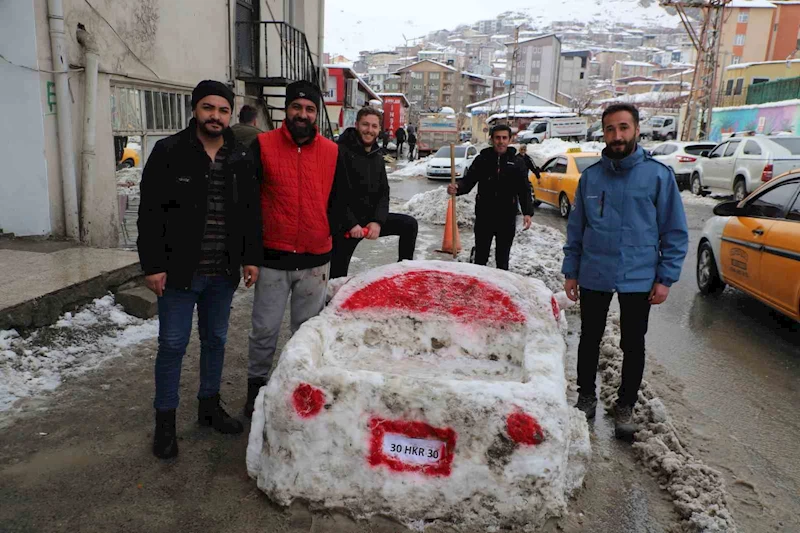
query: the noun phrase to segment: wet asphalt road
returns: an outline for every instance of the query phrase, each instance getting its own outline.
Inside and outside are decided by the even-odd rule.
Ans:
[[[680,280],[671,290],[668,301],[652,310],[647,342],[649,370],[659,368],[656,387],[664,393],[667,406],[678,422],[685,427],[697,457],[724,473],[732,499],[731,507],[742,531],[800,531],[800,416],[796,413],[800,403],[800,325],[738,290],[729,287],[720,295],[703,297],[697,289],[695,273],[698,246],[704,223],[713,216],[712,206],[687,203],[685,207],[690,233],[690,244]],[[406,199],[418,193],[444,184],[417,178],[391,183],[393,198]],[[534,220],[566,232],[566,223],[554,208],[543,206],[537,210]]]

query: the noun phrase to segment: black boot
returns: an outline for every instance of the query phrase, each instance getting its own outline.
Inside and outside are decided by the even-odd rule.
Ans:
[[[233,418],[224,410],[220,404],[220,397],[219,394],[208,398],[200,398],[198,409],[198,424],[205,426],[209,426],[224,434],[237,434],[243,432],[243,426],[241,422]]]
[[[265,378],[248,378],[248,384],[247,399],[244,408],[244,414],[247,418],[251,418],[254,410],[254,404],[257,397],[262,386],[266,385],[267,381]]]
[[[153,454],[157,457],[163,459],[169,459],[178,456],[178,445],[176,433],[176,409],[163,411],[156,410],[155,421],[155,426],[153,446]]]

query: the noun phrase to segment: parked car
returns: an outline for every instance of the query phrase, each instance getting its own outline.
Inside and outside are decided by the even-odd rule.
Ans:
[[[541,178],[537,179],[534,174],[530,174],[529,179],[533,187],[535,206],[544,203],[558,207],[562,217],[567,218],[571,210],[580,177],[584,170],[601,159],[600,152],[581,152],[579,148],[574,148],[565,153],[554,157],[545,162],[541,169]]]
[[[539,120],[530,123],[526,129],[517,133],[517,142],[522,143],[540,143],[549,138],[561,138],[565,140],[569,140],[580,141],[585,139],[587,134],[587,124],[586,117],[564,117],[560,118],[551,118]]]
[[[793,136],[773,137],[753,136],[729,139],[715,146],[713,150],[698,160],[697,165],[692,172],[691,189],[694,194],[700,195],[709,190],[717,190],[734,194],[734,199],[740,201],[763,182],[771,180],[775,176],[800,167],[800,137]]]
[[[673,140],[677,138],[677,117],[668,115],[666,116],[653,116],[641,123],[640,128],[640,137],[645,138],[649,138],[655,140]]]
[[[588,128],[586,138],[589,141],[602,141],[603,137],[602,120],[597,120]]]
[[[800,172],[795,171],[764,184],[743,201],[731,201],[718,204],[714,209],[715,216],[706,223],[699,243],[696,273],[699,290],[705,294],[720,292],[727,283],[800,322]]]
[[[714,143],[692,142],[669,141],[655,147],[651,152],[652,157],[668,166],[673,170],[679,190],[689,189],[691,176],[693,171],[702,152],[711,150],[716,146]]]
[[[449,146],[444,146],[439,149],[429,161],[426,166],[426,174],[429,179],[451,179],[451,159]],[[477,148],[471,145],[461,145],[455,147],[455,151],[456,177],[459,178],[463,176],[471,165],[478,153]]]

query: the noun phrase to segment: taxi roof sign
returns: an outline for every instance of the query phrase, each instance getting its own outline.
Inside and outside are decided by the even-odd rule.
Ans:
[[[567,153],[579,153],[582,151],[580,147],[572,147],[567,150]]]

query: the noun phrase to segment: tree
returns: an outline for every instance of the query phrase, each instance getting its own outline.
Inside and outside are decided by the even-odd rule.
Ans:
[[[570,99],[570,106],[573,112],[577,113],[578,115],[582,115],[586,110],[592,106],[596,97],[596,93],[587,85],[583,85],[569,97]]]

